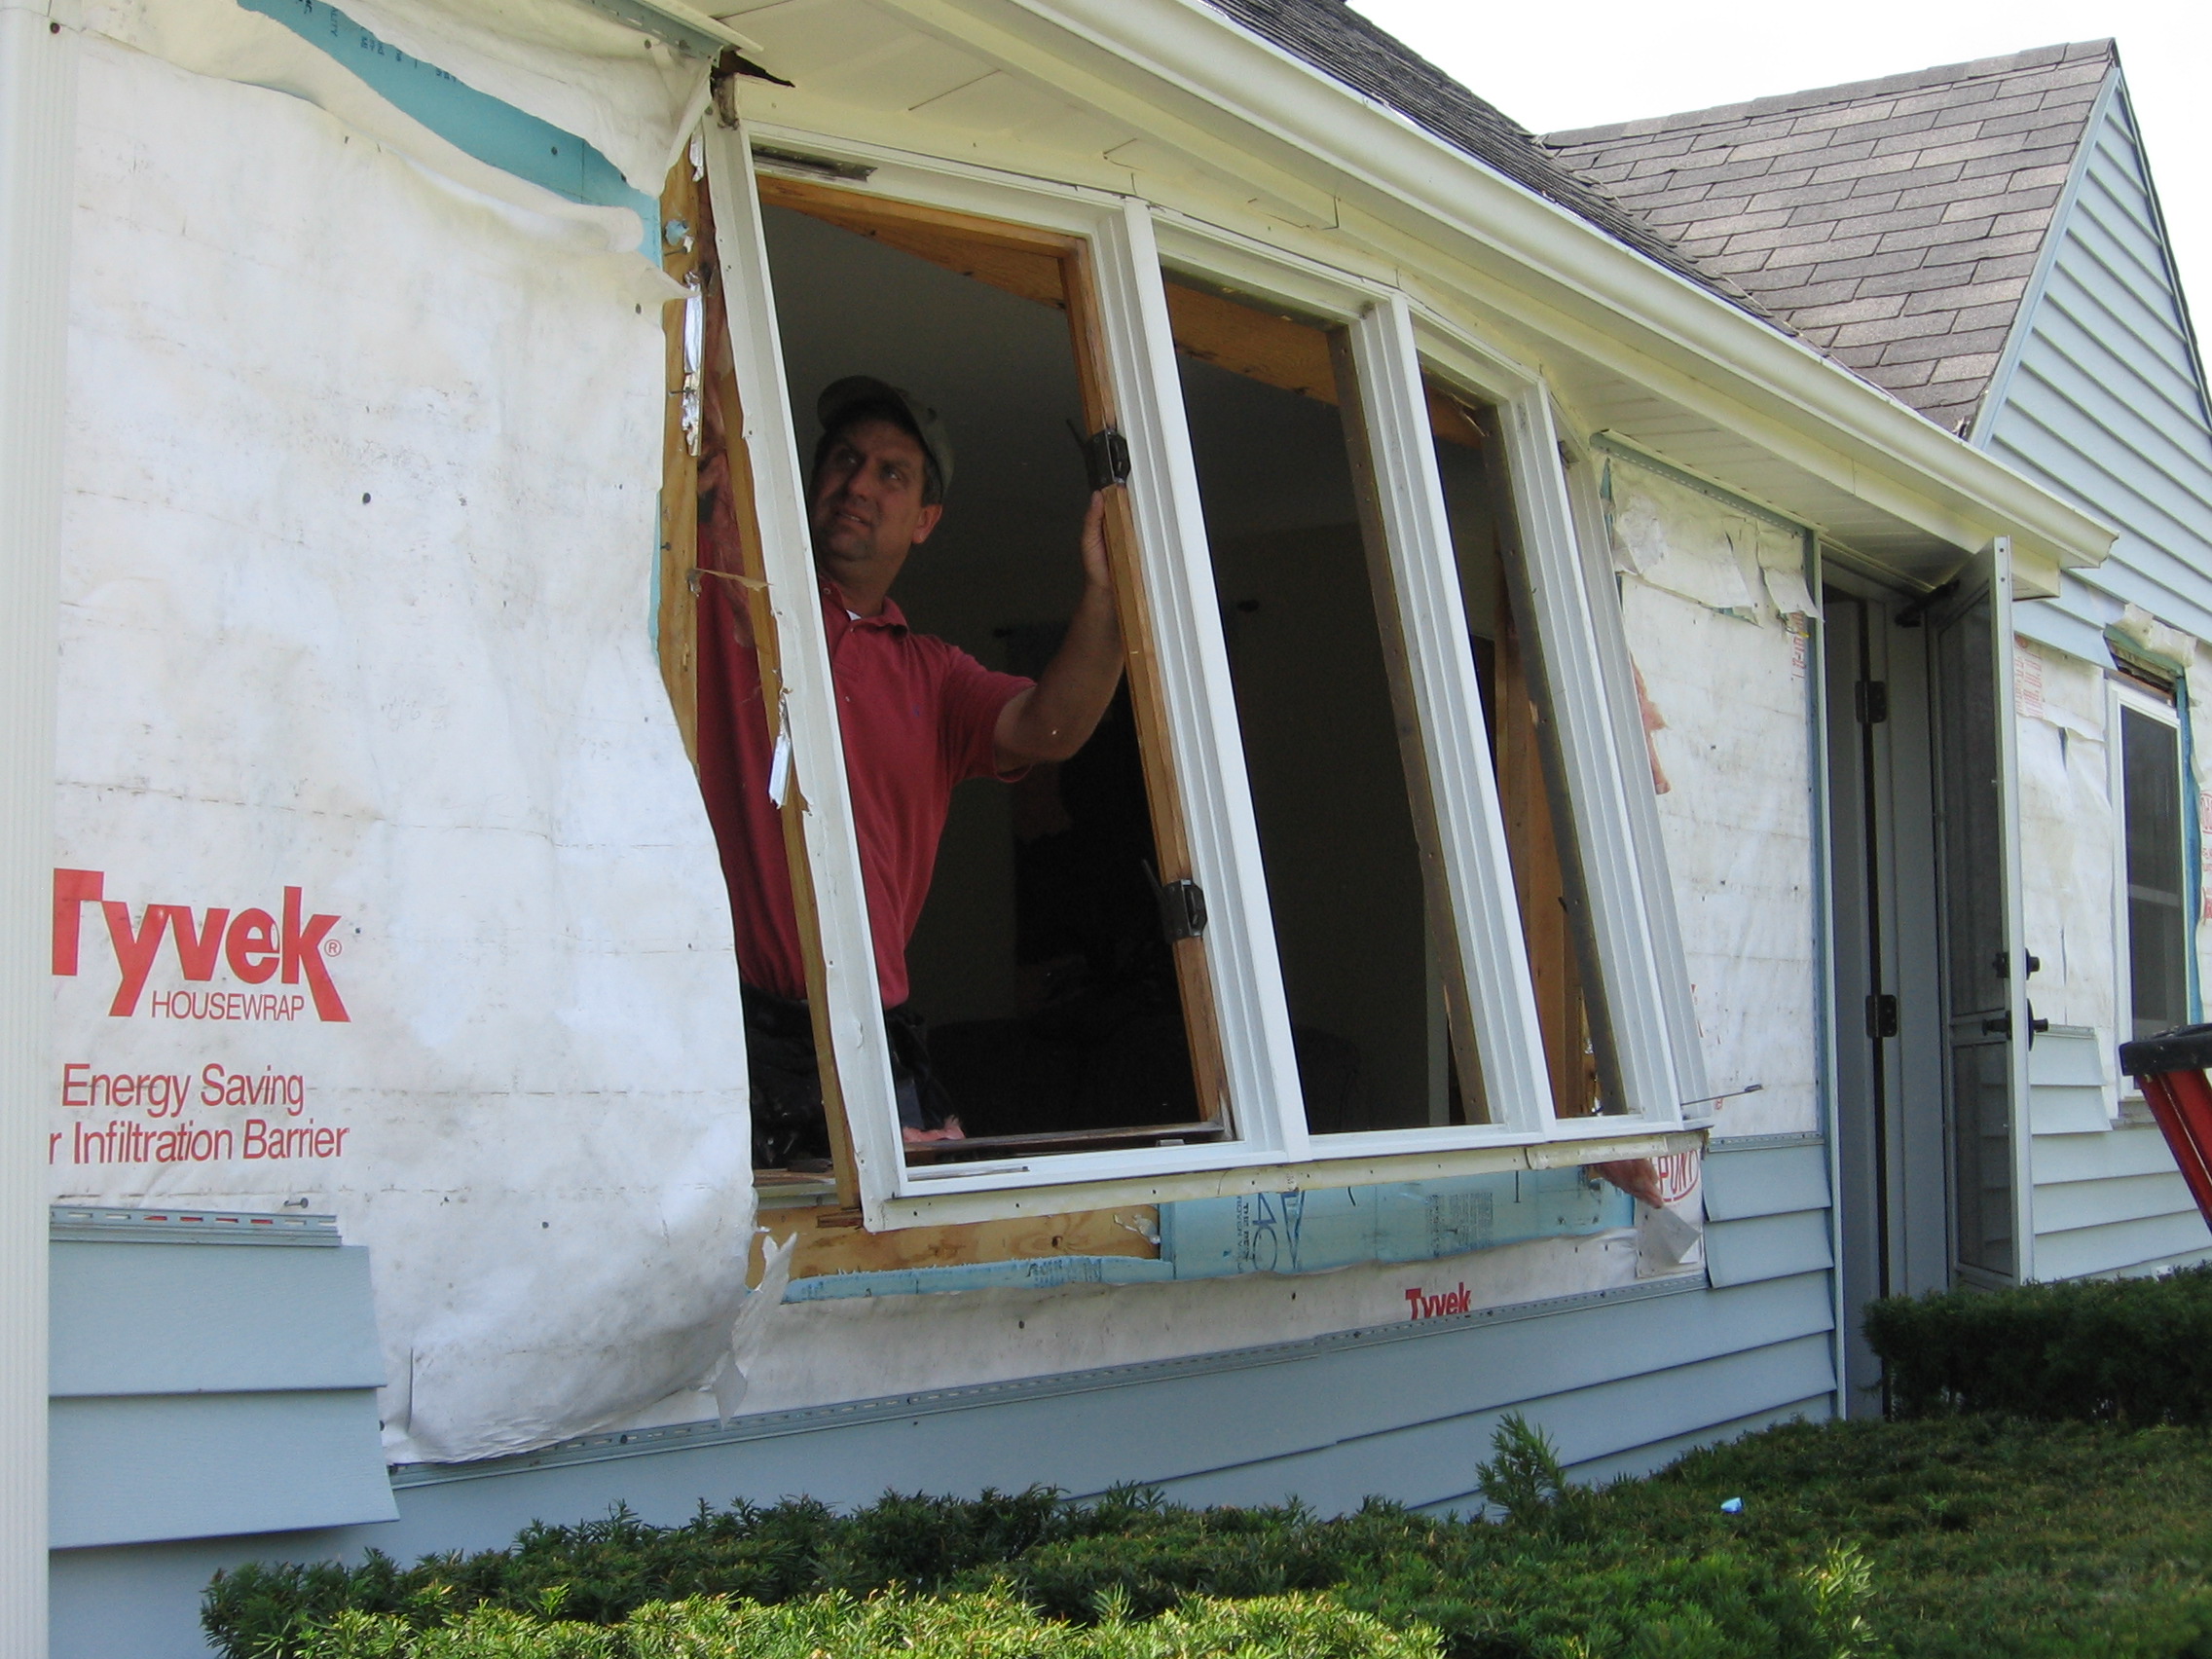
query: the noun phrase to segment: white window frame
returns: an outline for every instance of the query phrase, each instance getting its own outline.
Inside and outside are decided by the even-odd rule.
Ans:
[[[2107,679],[2107,770],[2114,834],[2112,865],[2114,947],[2115,1041],[2121,1044],[2133,1039],[2132,977],[2127,859],[2127,812],[2125,789],[2123,710],[2132,710],[2174,732],[2179,789],[2174,805],[2184,852],[2180,872],[2185,903],[2190,885],[2186,855],[2188,813],[2194,809],[2194,784],[2188,774],[2186,747],[2181,742],[2181,717],[2176,705],[2117,678]],[[2117,1088],[2119,1101],[2140,1101],[2143,1097],[2133,1079],[2121,1077]],[[2194,918],[2184,910],[2184,952],[2194,949]]]
[[[802,798],[830,1005],[830,1055],[844,1096],[864,1225],[877,1231],[1191,1198],[1578,1163],[1688,1148],[1654,974],[1634,981],[1606,955],[1606,989],[1640,1045],[1628,1115],[1556,1120],[1423,395],[1421,358],[1439,355],[1506,413],[1526,541],[1543,568],[1542,626],[1568,628],[1568,654],[1597,653],[1548,400],[1538,379],[1426,322],[1399,292],[1185,221],[1133,198],[1006,175],[765,124],[721,129],[710,119],[702,128],[773,611],[783,645],[794,785]],[[1090,246],[1109,396],[1133,455],[1129,492],[1170,715],[1171,742],[1195,877],[1208,896],[1206,951],[1235,1139],[908,1168],[903,1157],[806,520],[804,487],[750,155],[755,142],[873,169],[859,197],[876,196],[1083,237]],[[1350,332],[1408,645],[1488,1097],[1500,1122],[1316,1137],[1308,1132],[1166,303],[1161,252],[1175,264],[1343,322]],[[1633,834],[1604,807],[1622,793],[1594,776],[1614,756],[1614,719],[1603,693],[1573,704],[1573,753],[1585,762],[1607,878],[1600,905],[1626,892],[1635,910],[1625,929],[1652,963]]]

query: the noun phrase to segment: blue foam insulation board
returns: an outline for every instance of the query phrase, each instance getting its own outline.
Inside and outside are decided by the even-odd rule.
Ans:
[[[1314,1273],[1361,1264],[1427,1261],[1547,1237],[1582,1235],[1634,1224],[1634,1204],[1627,1195],[1573,1168],[1472,1176],[1427,1182],[1180,1201],[1160,1205],[1161,1259],[1079,1256],[821,1275],[792,1282],[786,1302],[1095,1283],[1120,1284],[1205,1279],[1259,1272]]]

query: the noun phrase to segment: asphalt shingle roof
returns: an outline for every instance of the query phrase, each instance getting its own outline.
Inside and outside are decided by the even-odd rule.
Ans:
[[[1681,252],[1750,292],[1767,311],[1817,348],[1949,428],[1964,431],[1988,387],[2103,82],[2118,60],[2111,41],[2067,45],[1702,111],[1548,135],[1553,153],[1677,240]]]
[[[1648,258],[1759,316],[1767,314],[1720,272],[1690,257],[1671,239],[1555,156],[1536,136],[1345,4],[1343,0],[1209,0],[1215,8],[1250,31],[1591,224]]]

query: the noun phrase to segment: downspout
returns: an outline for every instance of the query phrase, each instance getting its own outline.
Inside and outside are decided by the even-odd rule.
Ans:
[[[37,1657],[48,1652],[48,1286],[44,1102],[51,1016],[50,939],[62,440],[78,21],[76,0],[0,0],[0,1652]]]

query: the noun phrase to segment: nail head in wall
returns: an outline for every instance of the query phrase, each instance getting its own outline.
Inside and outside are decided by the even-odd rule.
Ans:
[[[361,498],[362,504],[369,504],[371,501],[371,497],[369,493],[364,492]]]

